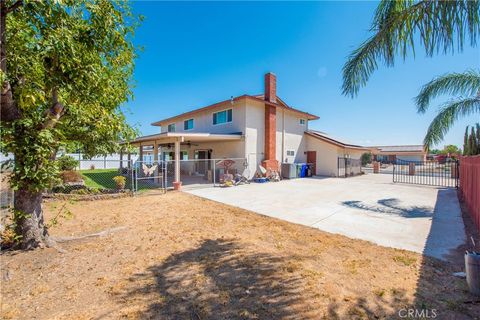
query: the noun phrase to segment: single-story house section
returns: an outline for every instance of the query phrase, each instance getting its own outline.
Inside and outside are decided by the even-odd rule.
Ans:
[[[426,161],[427,153],[426,148],[422,145],[398,145],[396,146],[379,146],[371,147],[373,155],[373,160],[378,161],[384,163],[394,163],[398,160],[407,161],[413,162],[411,161],[419,162]]]
[[[260,165],[271,170],[281,170],[281,163],[314,163],[313,175],[337,176],[338,156],[359,159],[363,152],[368,152],[369,148],[343,143],[329,137],[323,133],[309,129],[309,122],[320,118],[316,115],[291,107],[277,95],[275,74],[267,73],[264,78],[265,93],[256,95],[243,95],[177,115],[152,123],[160,129],[158,134],[140,137],[133,141],[131,145],[139,147],[140,159],[153,158],[152,161],[165,160],[175,160],[174,181],[181,182],[181,174],[186,171],[196,176],[207,174],[208,166],[198,165],[191,169],[185,170],[181,166],[185,165],[187,160],[242,158],[248,165],[251,179]]]
[[[372,152],[371,148],[346,143],[333,138],[325,133],[313,130],[307,130],[305,133],[307,139],[306,140],[307,149],[321,156],[316,157],[316,174],[324,176],[338,176],[338,161],[343,158],[348,159],[360,159],[362,154]]]

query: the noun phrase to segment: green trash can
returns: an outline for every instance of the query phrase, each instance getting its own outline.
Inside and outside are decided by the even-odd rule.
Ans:
[[[466,251],[465,256],[465,266],[466,278],[469,289],[471,293],[477,296],[480,296],[480,252]]]

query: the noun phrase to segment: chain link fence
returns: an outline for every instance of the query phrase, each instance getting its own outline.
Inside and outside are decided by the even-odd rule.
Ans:
[[[59,178],[56,183],[46,190],[48,194],[100,195],[131,192],[140,193],[155,190],[165,193],[167,189],[172,188],[175,180],[175,160],[159,161],[144,161],[100,159],[73,159],[69,158],[66,166],[61,168]],[[234,185],[246,182],[252,178],[246,158],[228,158],[226,159],[202,159],[180,160],[180,178],[183,188],[193,188],[217,186]],[[10,166],[3,164],[1,170],[1,188],[0,201],[2,218],[8,214],[8,208],[13,206],[13,192],[10,188],[8,178],[14,162],[10,160]]]
[[[163,161],[136,161],[133,166],[134,166],[133,175],[133,189],[136,193],[143,192],[149,190],[156,190],[162,192],[166,192],[167,186],[167,177],[166,173],[167,169],[167,162]]]
[[[134,191],[134,173],[133,162],[128,160],[111,160],[102,159],[98,160],[76,160],[76,165],[60,171],[60,180],[48,191],[52,193],[71,194],[87,195],[88,194],[108,194]]]
[[[0,231],[2,231],[4,227],[7,222],[7,218],[9,215],[9,208],[13,207],[14,197],[14,191],[10,187],[10,175],[12,171],[13,167],[13,161],[9,160],[0,162]]]
[[[217,186],[224,185],[226,181],[238,182],[240,180],[245,181],[251,178],[248,162],[245,158],[228,158],[224,159],[198,159],[180,160],[180,179],[182,182],[182,188],[195,188]],[[175,160],[164,161],[166,172],[166,187],[169,188],[173,187],[173,183],[175,180]]]

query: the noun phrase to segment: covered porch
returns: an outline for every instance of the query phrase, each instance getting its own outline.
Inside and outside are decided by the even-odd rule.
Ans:
[[[165,179],[169,182],[165,184],[172,187],[177,190],[184,186],[196,186],[214,183],[218,177],[218,167],[219,159],[237,159],[236,164],[239,168],[234,168],[237,173],[245,164],[243,163],[245,146],[244,137],[241,133],[231,134],[226,134],[165,132],[158,134],[140,137],[133,141],[131,145],[139,148],[139,161],[149,165],[160,164],[165,172]]]

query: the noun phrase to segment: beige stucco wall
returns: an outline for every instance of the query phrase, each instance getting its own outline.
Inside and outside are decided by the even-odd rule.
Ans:
[[[168,123],[162,124],[161,132],[168,132],[168,124],[175,123],[176,127],[176,132],[196,132],[226,134],[241,132],[243,133],[245,126],[245,107],[246,101],[244,98],[243,100],[235,101],[232,106],[229,102],[210,110],[199,112],[193,115],[180,118]],[[214,125],[213,124],[213,113],[232,108],[232,122]],[[194,119],[194,125],[193,129],[185,131],[184,128],[184,120]]]
[[[188,154],[188,161],[181,161],[181,171],[194,171],[194,167],[195,151],[200,150],[212,150],[211,159],[222,159],[227,158],[234,159],[235,163],[232,167],[236,168],[238,173],[242,173],[244,166],[244,153],[245,143],[244,139],[239,141],[227,141],[219,142],[197,143],[190,145],[181,145],[181,152],[186,151]],[[159,152],[174,152],[173,148],[162,147]]]
[[[339,148],[339,156],[341,157],[345,156],[354,159],[360,159],[362,154],[368,151],[363,150],[349,149],[348,149]]]
[[[300,119],[299,115],[284,109],[277,109],[276,128],[276,159],[280,162],[287,162],[292,163],[294,162],[301,163],[306,161],[306,157],[305,153],[306,149],[306,139],[304,133],[308,128],[308,122],[305,118],[306,123],[303,125],[300,124]],[[292,157],[287,155],[287,150],[293,150],[295,155]],[[284,134],[284,138],[282,140],[282,134]]]
[[[363,150],[351,149],[339,147],[333,144],[324,141],[320,139],[305,135],[306,141],[306,147],[308,151],[316,151],[316,175],[327,176],[338,176],[338,157],[348,157],[354,159],[360,159],[362,154],[367,151]]]
[[[205,145],[205,149],[213,149],[212,158],[235,157],[245,157],[249,163],[251,171],[253,175],[264,158],[265,120],[265,104],[261,101],[245,99],[239,101],[235,101],[233,108],[233,118],[231,123],[217,125],[213,125],[212,113],[227,109],[231,107],[229,103],[223,106],[219,106],[213,110],[199,112],[192,117],[188,116],[177,119],[174,123],[176,124],[176,132],[185,132],[183,129],[183,121],[194,118],[194,128],[186,132],[231,133],[242,132],[245,136],[243,141],[239,142],[210,143],[211,147]],[[288,157],[289,162],[305,162],[306,158],[307,142],[304,133],[308,128],[308,121],[303,125],[299,124],[301,116],[293,112],[279,108],[276,109],[276,159],[280,162],[285,162],[287,159],[287,150],[292,150],[296,153],[294,157]],[[161,128],[162,132],[166,132],[169,123],[165,123]],[[193,151],[188,153],[191,160],[194,155]],[[182,151],[186,148],[182,145]]]
[[[195,151],[200,150],[212,150],[211,159],[234,158],[244,158],[244,154],[245,142],[243,139],[238,141],[209,142],[207,143],[193,143],[190,145],[186,145],[182,144],[180,148],[182,152],[185,151],[188,153],[188,159],[190,160],[194,159]],[[159,152],[174,152],[173,147],[169,148],[165,147],[161,147]]]
[[[293,150],[296,154],[289,162],[306,162],[306,157],[305,153],[306,147],[306,140],[304,133],[307,128],[307,123],[304,125],[300,125],[300,117],[299,115],[277,107],[276,114],[276,160],[281,163],[286,161],[286,150]],[[252,165],[252,170],[255,171],[264,159],[265,120],[265,106],[263,102],[259,101],[250,101],[246,102],[245,152],[247,159]],[[282,140],[282,134],[284,134],[284,142]]]
[[[337,162],[339,152],[339,148],[333,144],[327,143],[319,139],[306,135],[307,151],[316,151],[316,175],[327,176],[337,176],[338,173]]]
[[[253,175],[257,169],[262,160],[264,160],[265,118],[265,110],[264,103],[259,101],[248,101],[246,105],[245,121],[246,125],[245,130],[245,156],[248,161],[251,173]]]

